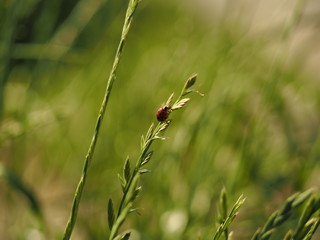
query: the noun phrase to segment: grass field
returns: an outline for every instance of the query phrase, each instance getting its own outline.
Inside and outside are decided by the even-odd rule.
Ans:
[[[199,74],[194,87],[205,96],[194,93],[188,95],[191,99],[186,106],[170,114],[171,124],[164,133],[166,141],[155,141],[150,148],[154,153],[147,167],[152,172],[141,175],[140,184],[142,188],[132,207],[138,209],[127,217],[120,231],[131,230],[131,240],[146,239],[212,239],[218,226],[217,217],[225,218],[223,210],[218,211],[221,190],[225,188],[229,211],[242,193],[246,199],[228,230],[234,234],[228,238],[222,235],[221,239],[251,239],[256,230],[264,225],[271,214],[282,206],[287,198],[297,192],[304,192],[312,187],[314,197],[312,223],[319,222],[320,144],[320,92],[319,77],[309,67],[309,53],[318,47],[307,40],[294,52],[291,45],[306,24],[316,32],[316,20],[305,14],[308,1],[286,1],[295,6],[276,27],[261,31],[252,31],[249,25],[243,24],[242,19],[248,19],[246,8],[226,14],[233,7],[229,0],[225,13],[208,18],[209,8],[200,10],[197,2],[142,0],[135,14],[121,58],[93,157],[89,168],[72,239],[109,239],[108,218],[108,202],[111,197],[115,208],[119,207],[122,195],[118,177],[128,155],[133,167],[140,154],[141,135],[145,136],[151,123],[157,123],[155,113],[174,91],[177,99],[186,80],[194,73]],[[61,239],[69,217],[73,196],[81,174],[83,164],[92,136],[114,57],[120,38],[128,1],[61,1],[7,1],[0,9],[1,32],[0,107],[1,119],[0,146],[0,239]],[[270,239],[308,239],[285,235],[289,229],[297,230],[299,217],[308,203],[295,209],[289,219],[274,232]],[[319,229],[311,239],[320,239]],[[274,10],[269,16],[282,15]]]

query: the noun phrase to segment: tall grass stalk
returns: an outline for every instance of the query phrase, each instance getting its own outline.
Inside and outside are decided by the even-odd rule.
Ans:
[[[237,215],[240,207],[242,206],[245,200],[245,198],[241,195],[236,202],[232,208],[230,212],[226,217],[227,218],[223,219],[221,223],[217,229],[212,239],[213,240],[218,240],[223,234],[225,235],[225,239],[228,239],[228,230],[227,230],[229,226],[233,221]],[[222,201],[220,199],[220,208],[223,209],[227,210],[226,207],[226,201],[227,203],[226,197],[226,193],[222,191],[221,195]]]
[[[228,214],[228,209],[227,196],[225,188],[224,188],[221,190],[219,202],[218,209],[217,221],[219,225],[223,224],[227,218]],[[225,240],[228,240],[229,236],[229,232],[227,227],[224,231],[224,234]]]
[[[274,212],[269,218],[263,228],[258,229],[254,235],[251,240],[268,240],[276,230],[276,229],[291,217],[294,211],[310,198],[312,191],[308,190],[302,193],[297,193],[288,198],[285,203],[281,209]],[[288,233],[286,239],[293,235],[291,239],[298,240],[303,240],[306,234],[313,234],[315,230],[313,232],[311,231],[315,225],[311,225],[307,223],[311,218],[312,214],[319,210],[319,203],[318,205],[319,200],[315,201],[311,200],[307,205],[299,221],[299,225],[295,233],[296,234]]]
[[[149,170],[143,168],[150,160],[154,152],[149,150],[152,144],[156,140],[166,139],[161,134],[168,127],[172,120],[167,120],[163,122],[159,122],[156,126],[152,123],[145,136],[142,136],[141,141],[141,152],[133,170],[131,172],[129,157],[125,162],[123,172],[123,176],[119,175],[119,178],[123,192],[117,213],[115,213],[112,200],[109,200],[108,209],[108,219],[110,231],[109,240],[119,239],[123,240],[129,238],[130,232],[123,235],[118,235],[119,229],[125,220],[129,212],[136,211],[132,207],[134,201],[141,190],[141,186],[139,186],[139,179],[142,174],[149,172]],[[194,85],[197,76],[193,75],[188,79],[176,101],[172,104],[173,95],[172,93],[165,105],[170,106],[170,113],[185,106],[185,105],[190,99],[184,96],[195,90],[189,89]]]
[[[93,156],[99,134],[100,128],[106,109],[108,101],[112,88],[114,82],[116,78],[116,71],[120,61],[123,50],[124,45],[132,22],[133,16],[136,10],[140,0],[130,0],[126,13],[125,19],[119,44],[116,53],[112,68],[108,78],[108,80],[105,92],[96,123],[92,139],[87,153],[85,159],[81,177],[75,192],[70,216],[63,236],[63,240],[67,240],[70,239],[76,220],[79,206],[82,194],[85,184],[87,176],[87,172],[91,162],[92,156]]]
[[[319,222],[320,215],[319,207],[320,209],[320,197],[316,198],[315,196],[312,196],[309,200],[304,209],[299,220],[298,225],[293,234],[293,239],[301,239],[313,228],[313,224],[317,222]],[[319,211],[318,216],[314,218],[312,218],[316,211]]]
[[[311,239],[315,233],[320,224],[320,214],[319,212],[317,217],[318,218],[316,218],[314,223],[312,224],[311,228],[306,235],[304,239],[303,237],[303,240],[311,240]]]

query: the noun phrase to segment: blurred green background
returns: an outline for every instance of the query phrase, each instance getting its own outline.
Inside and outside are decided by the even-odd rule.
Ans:
[[[194,72],[198,73],[197,89],[204,93],[204,98],[195,94],[187,107],[172,114],[173,123],[166,132],[167,140],[153,145],[155,153],[148,167],[153,171],[142,178],[143,191],[137,202],[138,214],[131,214],[123,229],[132,229],[132,239],[195,239],[199,236],[205,237],[214,231],[217,200],[221,189],[225,186],[228,192],[230,204],[242,193],[248,198],[232,226],[236,239],[248,239],[275,209],[292,193],[314,187],[319,191],[320,122],[319,45],[319,3],[315,1],[230,1],[197,1],[143,0],[137,11],[118,71],[82,200],[73,239],[106,239],[108,235],[107,218],[107,203],[110,196],[117,205],[121,196],[121,190],[117,177],[128,154],[133,161],[138,157],[141,137],[155,120],[155,112],[172,92],[179,92],[187,78]],[[0,239],[56,239],[62,236],[70,211],[73,195],[81,173],[83,161],[90,142],[99,108],[122,28],[127,2],[123,0],[57,0],[53,1],[35,0],[3,0],[0,6],[1,40],[0,44],[0,114],[1,118],[0,147]]]

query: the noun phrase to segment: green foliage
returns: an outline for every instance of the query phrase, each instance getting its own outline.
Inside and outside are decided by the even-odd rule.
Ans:
[[[227,196],[225,188],[224,187],[221,191],[219,201],[218,212],[217,210],[218,214],[217,220],[218,224],[223,224],[227,218],[228,210]],[[224,234],[225,240],[228,240],[229,238],[229,233],[228,228],[225,228],[224,230]]]
[[[313,18],[303,7],[310,2],[301,0],[288,3],[283,12],[278,2],[274,8],[264,8],[266,2],[224,2],[225,8],[198,3],[169,1],[143,1],[137,11],[127,39],[119,44],[119,35],[128,32],[131,20],[121,32],[128,1],[61,1],[17,1],[6,1],[0,7],[1,43],[0,92],[2,117],[0,126],[1,164],[7,173],[14,173],[14,178],[6,178],[2,175],[0,199],[0,231],[2,239],[62,239],[63,228],[68,219],[75,188],[79,179],[83,162],[95,124],[100,127],[99,140],[95,143],[94,160],[86,163],[85,187],[81,194],[81,203],[72,237],[77,240],[109,238],[108,226],[124,234],[115,234],[120,239],[206,239],[212,239],[212,221],[217,218],[219,226],[224,223],[237,196],[242,194],[247,198],[234,221],[223,229],[219,239],[250,239],[259,226],[264,226],[257,233],[257,237],[271,240],[286,239],[319,239],[319,188],[312,196],[299,194],[301,202],[286,198],[292,194],[319,185],[320,115],[318,78],[312,69],[318,44],[300,33],[312,33]],[[175,126],[166,130],[166,142],[154,141],[141,160],[139,154],[146,146],[146,142],[155,129],[155,125],[142,139],[141,134],[149,123],[156,120],[155,113],[159,106],[171,105],[170,118]],[[193,72],[197,72],[201,80],[196,87],[206,95],[189,101],[189,94],[174,102],[174,96],[162,103],[163,97],[179,90],[184,81]],[[37,199],[35,206],[42,210],[48,229],[43,228],[34,214],[33,199]],[[97,118],[102,98],[109,100],[105,118]],[[261,29],[257,18],[268,15],[265,25],[275,17],[277,24]],[[131,180],[135,170],[135,159],[140,159],[139,177]],[[105,80],[104,75],[120,60],[115,73]],[[108,80],[112,87],[112,94],[104,96]],[[117,214],[124,192],[128,192],[121,208],[122,215]],[[174,111],[188,103],[187,111]],[[229,193],[218,195],[223,185]],[[127,14],[127,19],[132,19],[133,7]],[[285,207],[270,215],[284,203]],[[213,208],[219,201],[219,211]],[[118,58],[113,62],[116,49]],[[129,152],[131,156],[122,164]],[[141,148],[136,147],[141,138]],[[194,82],[191,77],[187,85]],[[118,171],[121,187],[117,178]]]
[[[79,206],[88,173],[88,169],[95,150],[97,140],[99,135],[100,129],[104,116],[108,102],[109,96],[111,92],[113,84],[116,78],[116,73],[125,42],[128,34],[134,13],[138,5],[139,0],[130,0],[125,19],[122,32],[121,37],[113,64],[108,80],[104,96],[101,105],[96,124],[91,142],[85,159],[81,178],[76,189],[75,193],[72,207],[70,217],[67,224],[63,238],[65,240],[70,239],[76,220]],[[125,174],[125,179],[127,176]]]
[[[42,215],[41,206],[36,196],[30,188],[24,183],[22,179],[20,179],[17,175],[10,171],[6,169],[0,164],[0,179],[5,179],[11,188],[15,191],[19,192],[28,202],[32,211],[41,219],[42,219]]]
[[[281,225],[291,217],[294,211],[301,205],[309,199],[312,192],[309,190],[302,193],[297,193],[288,198],[282,208],[271,215],[262,229],[258,229],[252,238],[252,240],[268,240],[275,231],[277,227]],[[306,205],[304,210],[300,217],[300,219],[295,231],[289,230],[284,239],[304,240],[311,231],[310,227],[311,228],[315,228],[315,222],[319,221],[319,217],[312,218],[312,215],[319,211],[319,206],[315,205],[315,197],[312,197]],[[319,201],[320,197],[316,200]]]
[[[142,165],[143,166],[148,163],[152,155],[153,151],[150,152],[149,150],[152,144],[156,140],[162,140],[166,139],[162,136],[162,132],[166,130],[170,124],[171,120],[167,120],[163,122],[159,122],[155,128],[153,122],[147,132],[145,136],[142,136],[141,145],[141,151],[139,159],[137,161],[132,173],[131,174],[129,158],[125,161],[123,173],[123,176],[119,175],[118,174],[119,178],[123,192],[123,196],[122,196],[116,219],[115,220],[115,224],[113,224],[114,220],[113,206],[111,200],[109,200],[108,213],[109,225],[111,229],[109,240],[118,239],[123,235],[118,235],[119,229],[123,223],[126,218],[128,213],[134,211],[134,209],[131,209],[137,196],[141,190],[141,186],[138,186],[140,177],[143,174],[150,171],[146,169],[142,169]],[[196,80],[196,75],[189,78],[184,86],[180,95],[170,109],[172,111],[182,108],[188,102],[183,97],[187,94],[191,92],[190,87],[192,87]],[[167,101],[167,105],[171,103],[173,97],[172,93]]]
[[[224,232],[225,239],[229,239],[228,232],[228,228],[229,226],[233,221],[237,215],[240,207],[242,206],[245,200],[246,199],[242,197],[244,196],[240,196],[239,198],[233,206],[230,212],[222,221],[212,239],[215,240],[221,239],[220,238],[221,236]],[[222,191],[221,196],[220,207],[225,210],[222,211],[225,211],[226,209],[226,196],[225,192]]]

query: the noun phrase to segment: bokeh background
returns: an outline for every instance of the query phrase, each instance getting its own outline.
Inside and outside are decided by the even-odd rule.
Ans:
[[[149,167],[153,171],[144,176],[141,182],[143,190],[136,204],[139,214],[131,214],[123,229],[132,229],[132,239],[195,239],[200,236],[204,239],[214,231],[218,196],[223,187],[227,189],[230,205],[242,194],[248,199],[231,227],[237,239],[248,239],[284,201],[292,193],[314,187],[319,193],[320,173],[319,163],[320,151],[320,82],[319,78],[320,50],[320,5],[318,0],[237,1],[205,0],[194,1],[188,0],[143,0],[137,11],[118,71],[82,200],[73,239],[106,239],[108,235],[107,218],[107,203],[110,196],[117,205],[121,196],[121,190],[117,177],[128,154],[133,161],[138,157],[141,137],[155,120],[155,112],[173,91],[178,93],[188,77],[195,72],[199,73],[196,88],[205,94],[203,98],[195,94],[186,108],[172,114],[173,123],[166,132],[167,140],[153,145],[155,152]],[[2,0],[0,6],[1,39],[0,46],[0,113],[1,119],[0,146],[0,239],[61,239],[69,215],[74,191],[79,180],[85,155],[89,145],[108,76],[121,32],[127,1],[121,0],[26,0]],[[275,239],[279,239],[294,220],[278,231]]]

